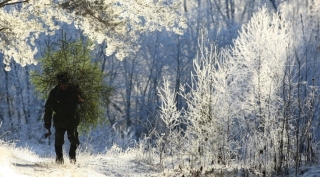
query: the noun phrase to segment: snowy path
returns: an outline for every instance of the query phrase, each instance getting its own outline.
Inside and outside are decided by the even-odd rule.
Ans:
[[[139,157],[136,152],[119,153],[119,151],[108,152],[105,154],[99,154],[79,153],[77,164],[70,164],[67,158],[63,165],[58,165],[54,162],[54,158],[51,154],[50,157],[41,157],[30,150],[15,148],[11,146],[2,146],[0,142],[0,177],[149,177],[168,176],[172,176],[173,173],[164,175],[160,170],[138,161]],[[314,167],[302,167],[298,176],[301,177],[320,177],[320,169],[319,165]]]
[[[150,176],[160,176],[159,172],[152,168],[137,162],[134,154],[123,154],[113,155],[107,154],[91,155],[83,153],[83,154],[79,153],[77,164],[70,164],[66,157],[63,165],[56,165],[53,157],[40,157],[28,150],[22,149],[18,149],[7,147],[0,147],[0,177],[74,177],[121,177]]]
[[[153,176],[158,176],[158,173],[152,173],[152,169],[148,168],[137,163],[133,160],[128,159],[124,158],[105,157],[100,155],[93,157],[80,160],[77,164],[73,165],[68,162],[62,165],[58,165],[54,163],[53,159],[41,159],[37,162],[33,162],[25,161],[18,159],[14,160],[12,164],[19,174],[21,174],[32,177],[36,176],[38,177],[42,177],[46,176],[51,177],[63,176],[82,177],[102,177],[107,176],[114,177]]]

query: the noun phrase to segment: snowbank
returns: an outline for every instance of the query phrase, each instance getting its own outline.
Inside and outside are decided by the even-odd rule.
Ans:
[[[90,176],[103,177],[105,176],[89,169],[83,168],[78,165],[72,165],[68,163],[64,165],[56,165],[53,160],[53,158],[41,158],[37,155],[27,149],[16,148],[11,145],[4,144],[0,142],[0,177],[54,177],[58,176],[67,177],[88,177]]]
[[[0,145],[0,177],[21,177],[25,175],[23,175],[17,174],[12,164],[11,165],[12,157],[12,153],[10,149],[9,148],[2,145]]]

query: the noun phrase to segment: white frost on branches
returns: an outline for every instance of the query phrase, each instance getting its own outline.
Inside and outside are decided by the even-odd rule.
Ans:
[[[158,94],[160,98],[162,101],[160,108],[160,113],[161,111],[160,117],[164,122],[167,125],[165,126],[171,130],[176,126],[177,126],[179,122],[178,119],[180,118],[180,114],[182,114],[178,110],[176,106],[176,97],[177,93],[175,90],[171,90],[169,86],[170,86],[170,82],[167,80],[165,80],[163,84],[163,88],[159,88],[158,90]]]
[[[258,101],[262,107],[264,107],[269,97],[274,97],[278,92],[282,81],[278,79],[283,77],[286,63],[289,52],[288,25],[291,23],[287,23],[283,20],[281,20],[279,14],[269,15],[266,8],[262,8],[261,11],[255,14],[247,25],[243,27],[238,37],[234,43],[233,55],[238,64],[238,67],[242,72],[237,72],[239,77],[237,77],[237,82],[243,84],[238,88],[242,88],[242,92],[243,97],[250,101],[248,106],[253,105]]]
[[[27,64],[32,64],[37,63],[33,59],[34,54],[37,52],[37,48],[31,48],[34,43],[35,36],[30,36],[31,31],[41,31],[42,27],[34,20],[28,20],[28,11],[22,11],[18,12],[15,8],[9,12],[4,9],[0,9],[0,50],[4,55],[4,64],[6,64],[6,70],[10,70],[9,65],[11,59],[14,58],[16,62],[21,64],[23,67]]]
[[[125,0],[121,1],[115,0],[85,0],[76,1],[72,0],[61,0],[57,1],[43,0],[31,0],[27,3],[23,3],[7,6],[0,8],[0,52],[4,54],[5,58],[4,62],[6,66],[6,70],[10,70],[9,65],[12,59],[24,66],[30,64],[36,64],[34,57],[38,51],[35,42],[41,32],[52,36],[59,27],[56,22],[63,22],[68,24],[72,24],[77,28],[81,29],[87,37],[99,44],[105,41],[107,45],[105,52],[106,55],[111,55],[115,53],[117,58],[121,60],[135,52],[139,49],[139,45],[135,43],[138,38],[140,33],[150,31],[166,29],[181,34],[183,28],[186,28],[186,20],[181,17],[176,10],[178,4],[165,4],[159,1],[155,3],[149,0]]]

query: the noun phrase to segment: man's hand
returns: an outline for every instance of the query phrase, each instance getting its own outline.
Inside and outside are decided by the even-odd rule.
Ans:
[[[78,99],[79,103],[84,103],[84,99],[79,95],[78,94]]]
[[[50,130],[49,128],[47,133],[45,133],[44,137],[45,135],[45,139],[46,138],[52,134]]]

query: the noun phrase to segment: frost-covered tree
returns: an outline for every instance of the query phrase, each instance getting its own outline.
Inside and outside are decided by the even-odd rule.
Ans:
[[[167,155],[175,156],[180,157],[181,153],[184,149],[182,148],[184,143],[185,143],[184,138],[184,130],[182,125],[184,124],[182,115],[181,111],[177,109],[176,98],[177,92],[173,89],[170,88],[170,81],[165,80],[162,87],[158,89],[158,94],[161,101],[160,112],[160,118],[164,125],[165,130],[158,135],[158,143],[161,155],[160,159],[161,163],[166,154]]]
[[[158,92],[159,95],[161,100],[162,100],[160,108],[160,117],[163,121],[165,124],[166,128],[168,128],[169,132],[173,131],[174,128],[179,125],[180,121],[179,123],[180,114],[181,114],[179,110],[177,110],[175,98],[176,98],[177,91],[173,90],[169,89],[170,85],[168,81],[164,81],[163,88],[160,88]]]
[[[293,46],[293,50],[290,63],[291,68],[290,69],[293,74],[291,74],[291,80],[287,79],[286,97],[291,99],[295,104],[295,106],[292,111],[296,117],[294,122],[295,136],[292,141],[295,147],[295,159],[296,173],[298,172],[298,168],[305,163],[312,163],[318,157],[314,155],[316,144],[312,143],[319,141],[319,135],[315,130],[319,127],[317,123],[319,120],[319,100],[317,96],[318,92],[318,87],[320,83],[318,78],[320,73],[319,72],[319,40],[318,36],[320,29],[319,27],[320,1],[305,1],[303,2],[297,2],[291,3],[287,2],[280,6],[281,12],[285,12],[283,16],[287,19],[293,22],[292,25],[292,29],[291,42]]]
[[[8,5],[8,1],[2,1],[1,3],[7,4],[7,6],[0,8],[0,52],[4,53],[4,58],[3,63],[5,64],[6,70],[10,70],[10,62],[13,57],[16,62],[24,66],[27,64],[34,64],[36,63],[33,58],[37,51],[35,47],[35,39],[38,35],[37,33],[45,31],[44,30],[41,23],[37,22],[39,21],[35,18],[29,18],[29,14],[31,13],[32,9],[28,8],[17,8],[23,6],[28,6],[23,4],[22,4]],[[29,34],[35,32],[31,36]]]
[[[203,46],[202,47],[197,58],[193,63],[194,69],[192,76],[191,85],[186,85],[180,88],[181,96],[185,99],[187,106],[185,113],[184,118],[188,125],[186,133],[188,136],[191,148],[186,151],[196,156],[208,157],[199,161],[204,164],[217,163],[227,164],[230,156],[230,139],[232,136],[232,128],[234,111],[232,107],[233,102],[232,97],[232,92],[230,89],[230,84],[232,84],[232,67],[226,64],[230,58],[229,50],[221,50],[219,53],[216,48],[212,47],[208,49]]]
[[[184,117],[188,122],[187,133],[192,140],[187,143],[194,142],[187,151],[193,155],[197,155],[203,164],[209,163],[210,159],[200,157],[212,157],[213,161],[227,163],[231,158],[247,165],[254,166],[259,173],[268,173],[274,171],[280,174],[288,171],[287,169],[294,167],[293,161],[287,160],[297,158],[292,152],[295,152],[294,130],[296,116],[295,111],[297,104],[296,84],[295,79],[298,70],[295,70],[295,59],[293,58],[291,37],[292,33],[291,23],[286,21],[276,13],[269,13],[266,8],[262,8],[259,12],[254,14],[248,24],[244,25],[230,50],[222,50],[218,52],[211,50],[200,50],[199,56],[194,63],[194,71],[191,84],[187,87],[191,91],[185,91],[182,87],[180,91],[187,104],[187,108]],[[317,103],[315,99],[316,88],[311,86],[307,102],[303,105],[304,109],[309,110]],[[163,111],[162,114],[171,115]]]
[[[284,147],[280,144],[284,140],[281,128],[286,118],[280,111],[281,107],[284,103],[281,100],[281,93],[286,64],[290,46],[288,35],[290,23],[286,23],[280,18],[278,14],[269,14],[266,8],[262,8],[260,12],[256,13],[249,22],[249,23],[243,26],[238,38],[234,41],[233,55],[239,69],[234,81],[238,83],[239,104],[243,106],[243,124],[247,126],[248,133],[251,137],[246,144],[249,145],[248,153],[250,159],[254,158],[255,163],[259,163],[262,165],[261,170],[265,170],[267,164],[272,162],[266,162],[266,158],[272,154],[276,160],[278,158],[284,158],[277,151]],[[274,164],[275,167],[280,164]]]
[[[264,7],[259,13],[255,14],[249,23],[243,27],[239,35],[234,44],[234,57],[242,71],[239,76],[237,82],[241,83],[240,87],[245,90],[241,92],[248,102],[247,105],[255,105],[259,106],[255,109],[255,115],[258,115],[259,118],[264,117],[265,110],[264,110],[270,96],[277,94],[279,80],[283,77],[288,48],[287,25],[280,20],[278,15],[270,16]]]
[[[172,30],[180,34],[183,33],[181,29],[185,27],[185,21],[176,11],[176,4],[169,4],[161,1],[155,2],[146,0],[122,1],[110,0],[106,1],[100,0],[85,0],[75,1],[71,0],[55,1],[45,0],[41,1],[31,0],[26,3],[21,3],[0,8],[0,20],[1,24],[0,29],[0,50],[5,56],[4,62],[7,66],[6,70],[10,70],[9,66],[9,62],[13,59],[23,66],[27,64],[35,64],[34,56],[38,51],[35,42],[41,32],[51,36],[60,27],[57,22],[72,24],[77,28],[83,30],[83,33],[96,43],[100,44],[105,41],[107,44],[105,51],[105,55],[110,55],[116,52],[116,57],[121,60],[126,57],[131,53],[136,51],[139,47],[135,42],[141,33],[148,31],[162,30],[164,28],[168,30]]]

